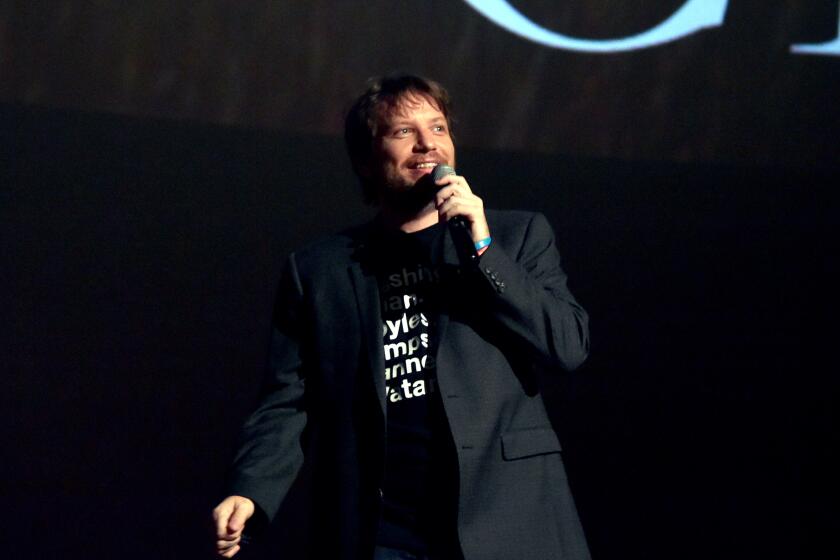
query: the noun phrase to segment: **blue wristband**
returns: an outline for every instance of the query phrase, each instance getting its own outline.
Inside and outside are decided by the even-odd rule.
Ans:
[[[479,250],[491,244],[492,239],[491,237],[487,237],[487,238],[482,239],[474,243],[475,250]]]

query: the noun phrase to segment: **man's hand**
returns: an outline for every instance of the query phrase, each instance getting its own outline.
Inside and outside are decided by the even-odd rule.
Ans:
[[[435,182],[438,186],[442,187],[435,196],[435,204],[441,221],[447,221],[456,216],[461,216],[470,224],[470,232],[473,242],[477,242],[490,236],[489,228],[484,212],[483,201],[471,191],[470,187],[464,177],[457,175],[448,175]]]
[[[252,500],[241,496],[228,496],[212,511],[216,529],[216,551],[221,557],[232,558],[241,548],[240,542],[246,521],[255,513],[255,506]]]

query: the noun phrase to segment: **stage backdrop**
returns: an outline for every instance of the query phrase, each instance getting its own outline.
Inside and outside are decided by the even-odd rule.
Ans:
[[[464,126],[460,133],[461,145],[484,148],[651,160],[815,163],[838,158],[838,79],[840,63],[840,13],[837,0],[661,0],[638,2],[615,0],[480,0],[368,1],[312,0],[304,2],[228,1],[62,2],[50,4],[7,0],[0,3],[0,100],[62,107],[272,128],[300,133],[334,135],[340,132],[342,110],[365,78],[393,69],[409,69],[435,77],[452,88]]]
[[[254,403],[265,361],[270,313],[278,271],[288,251],[373,214],[362,203],[339,137],[343,110],[371,75],[402,69],[428,74],[448,84],[455,98],[460,170],[490,206],[543,211],[555,227],[572,289],[592,315],[592,357],[578,374],[557,379],[545,388],[595,559],[806,558],[830,555],[838,520],[835,491],[838,386],[834,371],[838,178],[838,2],[760,2],[709,0],[516,2],[149,2],[0,2],[0,361],[4,390],[0,392],[4,545],[15,558],[203,558],[212,545],[208,514],[217,499],[239,426]],[[318,530],[306,524],[306,475],[287,509],[250,558],[275,557],[281,544],[298,554],[300,537]]]

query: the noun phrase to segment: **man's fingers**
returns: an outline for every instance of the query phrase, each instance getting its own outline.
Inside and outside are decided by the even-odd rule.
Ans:
[[[242,532],[241,531],[234,534],[222,535],[217,536],[217,542],[216,540],[217,547],[222,545],[226,545],[228,547],[233,544],[238,543],[242,536]]]
[[[231,542],[238,543],[245,526],[246,521],[254,514],[255,506],[251,500],[240,496],[229,496],[218,505],[213,511],[213,516],[215,523],[217,543],[226,543],[231,547]]]
[[[234,507],[234,502],[228,498],[218,505],[213,511],[213,515],[216,528],[216,534],[219,539],[227,535],[227,529],[229,520]]]
[[[244,527],[247,520],[253,515],[254,511],[253,501],[248,500],[242,500],[236,502],[234,511],[230,517],[227,527],[229,533],[240,533]]]
[[[220,550],[218,552],[221,557],[227,558],[231,558],[241,550],[241,546],[237,544],[233,547],[224,551]]]
[[[449,196],[441,201],[437,206],[437,210],[441,221],[448,221],[457,216],[461,216],[470,223],[470,235],[474,241],[484,239],[490,236],[489,229],[484,212],[483,200],[473,194],[465,196],[460,193]]]
[[[218,555],[226,558],[229,558],[236,554],[241,548],[241,545],[239,543],[240,537],[236,537],[236,539],[232,542],[221,540],[217,541],[216,546],[216,550]]]
[[[239,544],[241,540],[241,534],[236,536],[232,536],[228,538],[223,538],[216,541],[216,548],[221,551],[229,549]]]
[[[473,197],[477,198],[466,182],[458,183],[455,182],[447,184],[435,194],[435,202],[438,207],[448,199],[454,196],[469,197]],[[440,181],[442,182],[448,178],[445,178]]]
[[[255,505],[250,499],[240,496],[228,496],[212,511],[216,527],[216,551],[219,557],[231,558],[238,553],[241,548],[242,535],[246,521],[254,514]]]
[[[469,218],[471,222],[477,215],[483,213],[483,206],[474,200],[470,200],[459,197],[451,197],[438,207],[438,212],[440,216],[446,220],[459,215]]]

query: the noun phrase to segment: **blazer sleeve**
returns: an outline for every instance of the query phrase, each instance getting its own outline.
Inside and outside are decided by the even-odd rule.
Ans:
[[[494,241],[478,260],[478,276],[488,289],[481,289],[484,307],[502,330],[526,348],[530,354],[551,364],[558,364],[568,372],[576,368],[587,358],[589,346],[588,315],[572,295],[567,286],[567,278],[562,268],[553,232],[546,218],[541,214],[532,214],[519,247],[504,246]]]
[[[302,434],[308,419],[304,404],[305,372],[303,365],[300,338],[300,313],[303,291],[292,253],[281,278],[273,316],[268,369],[263,383],[259,405],[247,420],[242,430],[239,447],[228,477],[228,495],[240,495],[252,499],[269,520],[275,516],[303,464]]]

